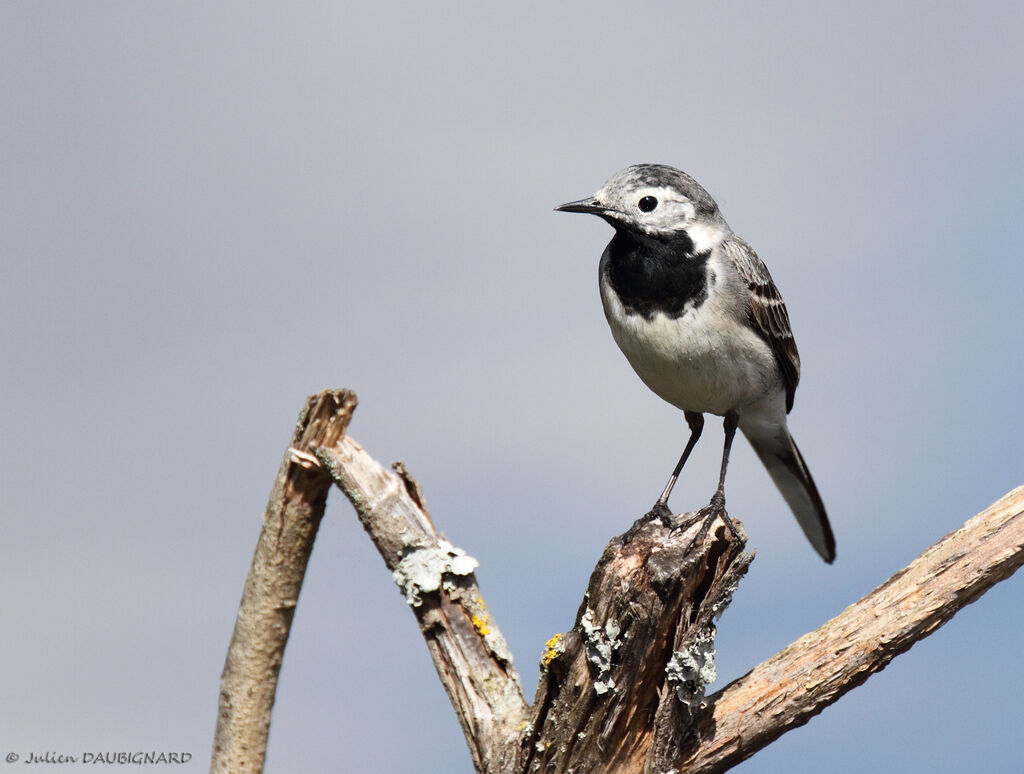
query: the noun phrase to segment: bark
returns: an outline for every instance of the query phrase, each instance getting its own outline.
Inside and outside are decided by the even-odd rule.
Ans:
[[[895,657],[951,619],[956,612],[977,599],[998,582],[1011,576],[1024,562],[1024,487],[1018,487],[930,547],[907,567],[815,631],[806,635],[709,698],[709,709],[700,722],[700,743],[680,771],[708,773],[725,771],[788,731],[801,725],[887,665]]]
[[[573,630],[552,642],[542,659],[542,673],[532,713],[531,733],[525,738],[517,771],[586,772],[666,772],[695,741],[695,719],[701,716],[705,684],[714,680],[714,622],[724,610],[753,556],[742,552],[745,539],[727,529],[719,511],[710,509],[683,517],[688,529],[673,529],[656,520],[642,524],[610,542],[593,573]]]
[[[212,773],[239,774],[262,771],[277,680],[305,572],[332,481],[309,455],[309,449],[335,445],[344,434],[357,403],[355,394],[346,390],[324,391],[307,399],[271,492],[222,673],[218,717],[211,766]]]
[[[322,464],[355,507],[361,521],[414,612],[438,674],[457,714],[477,772],[507,772],[525,721],[527,707],[508,646],[483,599],[473,572],[478,562],[438,536],[426,508],[421,488],[399,462],[389,471],[374,460],[352,438],[346,438],[333,448],[321,448],[317,453]]]

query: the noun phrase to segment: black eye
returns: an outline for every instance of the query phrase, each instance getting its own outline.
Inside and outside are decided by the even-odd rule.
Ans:
[[[658,200],[652,196],[645,196],[639,200],[638,205],[639,209],[643,212],[652,212],[658,205]]]

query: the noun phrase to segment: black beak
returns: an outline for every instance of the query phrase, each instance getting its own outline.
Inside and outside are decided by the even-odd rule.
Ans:
[[[581,200],[566,203],[556,207],[554,211],[585,213],[600,215],[607,213],[607,208],[603,205],[594,197],[589,197]]]

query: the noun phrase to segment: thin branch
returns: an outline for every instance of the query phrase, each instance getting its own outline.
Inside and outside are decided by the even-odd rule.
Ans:
[[[333,446],[344,434],[357,402],[355,394],[347,390],[325,391],[310,397],[300,415],[289,448],[284,457],[267,506],[221,678],[218,719],[210,771],[220,774],[248,774],[262,771],[278,675],[303,579],[331,483],[308,450]]]
[[[473,571],[478,562],[439,537],[426,510],[421,489],[399,463],[395,473],[384,468],[349,437],[335,447],[318,449],[317,457],[355,507],[361,521],[414,611],[440,678],[456,712],[478,772],[506,772],[516,752],[528,709],[522,694],[520,683],[507,645],[481,595]]]
[[[960,609],[978,598],[996,583],[1011,576],[1024,562],[1024,488],[1020,486],[935,544],[904,569],[839,615],[710,697],[708,709],[700,724],[700,741],[694,753],[680,767],[681,771],[705,774],[725,771],[756,752],[784,733],[803,724],[886,665],[899,654],[943,625]]]

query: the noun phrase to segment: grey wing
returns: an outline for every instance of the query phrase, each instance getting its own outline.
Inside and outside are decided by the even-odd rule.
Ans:
[[[800,373],[800,359],[792,332],[788,313],[783,300],[767,268],[751,247],[742,240],[734,237],[725,243],[726,252],[750,290],[750,300],[748,312],[748,321],[753,329],[767,342],[774,354],[780,370],[786,391],[786,409],[788,413],[792,408]]]

